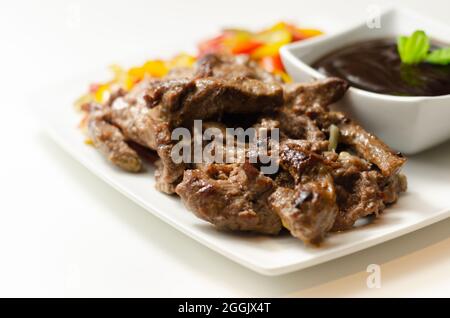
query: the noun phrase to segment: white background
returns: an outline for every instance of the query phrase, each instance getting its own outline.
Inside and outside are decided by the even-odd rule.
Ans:
[[[59,94],[51,86],[66,81],[77,74],[104,67],[114,62],[142,62],[146,58],[170,55],[180,50],[189,48],[200,39],[213,34],[223,26],[263,26],[281,19],[291,20],[307,26],[317,26],[332,31],[356,20],[364,20],[368,4],[383,5],[385,1],[280,1],[120,1],[1,1],[0,9],[0,296],[172,296],[185,297],[324,296],[355,297],[378,296],[450,296],[450,219],[381,245],[316,267],[280,277],[265,277],[250,271],[211,251],[183,235],[134,204],[98,179],[56,146],[44,133],[39,122],[31,115],[33,92],[45,90],[51,94]],[[450,1],[405,1],[395,2],[450,24]],[[381,264],[382,284],[380,289],[369,289],[366,285],[366,268],[370,263]]]

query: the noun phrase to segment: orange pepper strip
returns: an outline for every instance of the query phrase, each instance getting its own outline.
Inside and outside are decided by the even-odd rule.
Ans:
[[[236,43],[231,49],[231,53],[234,54],[250,54],[256,49],[262,45],[262,43],[258,41],[252,40],[247,40],[249,41],[240,42]]]

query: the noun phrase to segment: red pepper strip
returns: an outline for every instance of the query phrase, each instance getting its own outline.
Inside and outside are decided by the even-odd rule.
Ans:
[[[284,68],[280,57],[279,54],[277,54],[273,56],[266,56],[262,58],[261,57],[260,63],[263,68],[267,71],[269,72],[284,71]]]
[[[98,92],[96,91],[100,88],[101,84],[95,83],[91,83],[93,84],[90,84],[89,88],[89,92],[92,93]]]
[[[306,39],[306,37],[302,34],[296,30],[295,30],[293,31],[292,32],[292,40],[293,42],[300,41]]]
[[[201,42],[198,46],[199,54],[200,56],[208,53],[213,53],[218,52],[223,50],[223,41],[226,36],[225,34],[222,34],[214,38]]]
[[[307,37],[301,33],[295,25],[286,23],[286,28],[288,29],[291,34],[292,38],[292,42],[303,40]]]

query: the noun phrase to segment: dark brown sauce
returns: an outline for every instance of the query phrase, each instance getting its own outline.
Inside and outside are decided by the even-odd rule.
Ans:
[[[316,62],[313,65],[318,71],[328,76],[335,76],[347,80],[351,86],[373,92],[384,94],[406,96],[436,96],[450,94],[450,65],[443,66],[426,63],[421,63],[417,65],[408,65],[402,64],[397,51],[395,40],[387,39],[377,39],[351,45],[337,50],[321,58]]]

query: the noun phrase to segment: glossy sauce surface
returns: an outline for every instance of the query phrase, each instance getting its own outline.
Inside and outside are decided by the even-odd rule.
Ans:
[[[369,91],[383,94],[405,96],[436,96],[450,94],[450,65],[443,66],[425,63],[421,63],[417,65],[408,65],[402,64],[398,54],[395,40],[391,39],[377,39],[351,45],[337,50],[319,59],[312,66],[322,73],[328,76],[336,76],[348,81],[351,86]]]

